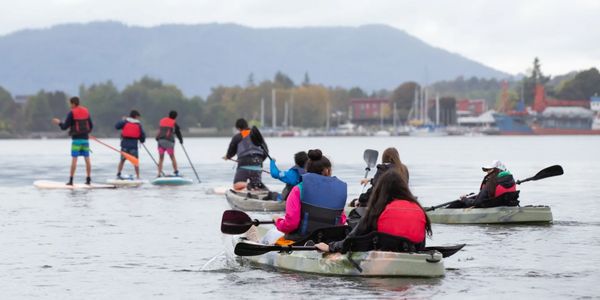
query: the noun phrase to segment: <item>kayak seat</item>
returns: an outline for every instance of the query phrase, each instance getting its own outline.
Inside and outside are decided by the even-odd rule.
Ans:
[[[477,206],[474,207],[478,208],[486,208],[504,206],[519,206],[520,201],[518,200],[520,191],[516,191],[514,192],[507,192],[497,197],[484,202]]]
[[[321,242],[326,243],[343,240],[349,233],[352,229],[350,226],[345,225],[339,226],[326,227],[315,230],[311,234],[304,238],[295,242],[294,245],[305,245],[308,241],[312,241],[316,244]]]
[[[424,249],[426,243],[424,242],[416,244],[405,238],[375,231],[368,234],[360,236],[348,238],[345,240],[342,248],[341,253],[354,252],[362,252],[376,250],[380,251],[399,252],[416,252],[420,249]]]

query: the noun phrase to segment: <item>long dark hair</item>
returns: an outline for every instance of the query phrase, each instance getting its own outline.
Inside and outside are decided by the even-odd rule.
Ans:
[[[360,226],[363,232],[373,231],[377,231],[377,223],[380,216],[388,204],[396,199],[400,200],[404,200],[415,203],[422,209],[426,219],[426,231],[429,236],[432,236],[431,223],[425,211],[410,190],[407,183],[402,174],[395,169],[390,169],[383,174],[378,180],[369,199],[367,207],[367,213],[361,220],[358,226]]]
[[[500,170],[496,168],[494,168],[494,170],[490,173],[486,174],[483,180],[482,185],[482,189],[486,190],[490,198],[494,198],[495,196],[496,189],[497,183],[497,177],[500,172]]]
[[[409,178],[407,167],[402,163],[400,159],[398,150],[397,149],[393,147],[388,147],[390,148],[385,149],[382,155],[382,163],[388,163],[393,165],[393,169],[394,167],[406,180],[408,183],[408,176]]]
[[[308,160],[306,163],[306,171],[309,173],[314,173],[322,175],[323,171],[326,169],[331,169],[332,165],[329,159],[322,154],[321,150],[318,149],[308,150],[307,157],[308,155]]]

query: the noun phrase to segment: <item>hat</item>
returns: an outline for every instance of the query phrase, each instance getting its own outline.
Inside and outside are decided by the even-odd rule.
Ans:
[[[507,169],[505,165],[503,163],[498,160],[495,160],[490,163],[486,164],[483,165],[482,168],[484,171],[495,168],[500,170],[502,171],[506,171]]]

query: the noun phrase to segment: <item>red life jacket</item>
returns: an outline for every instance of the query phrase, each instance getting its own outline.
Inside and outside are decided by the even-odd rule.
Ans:
[[[496,187],[495,193],[494,197],[498,197],[505,193],[510,192],[514,192],[518,189],[516,189],[516,184],[514,184],[511,186],[507,188],[499,184]]]
[[[139,139],[141,136],[141,125],[138,123],[130,122],[126,122],[122,130],[121,136],[124,138],[133,139]]]
[[[377,221],[377,231],[388,234],[405,238],[416,244],[425,241],[426,225],[426,219],[425,214],[418,204],[404,200],[395,199],[387,205]]]
[[[164,139],[173,142],[175,141],[175,138],[173,134],[176,122],[175,119],[172,119],[168,117],[167,117],[160,119],[159,126],[159,130],[157,135],[157,139]]]
[[[71,109],[73,120],[73,124],[70,129],[70,135],[80,135],[89,133],[91,130],[90,121],[90,115],[88,109],[82,106],[77,106]]]

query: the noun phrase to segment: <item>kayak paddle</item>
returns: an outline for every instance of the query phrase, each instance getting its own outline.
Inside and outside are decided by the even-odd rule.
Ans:
[[[130,154],[123,151],[121,151],[101,141],[94,136],[90,135],[89,136],[90,138],[103,145],[117,152],[118,152],[135,166],[138,167],[139,165],[139,159],[134,156]]]
[[[371,149],[366,149],[363,154],[364,161],[366,162],[367,166],[365,169],[365,174],[364,178],[366,179],[370,170],[375,166],[377,161],[378,155],[378,151]],[[362,193],[364,193],[364,190],[366,186],[364,183]]]
[[[180,142],[180,144],[191,167],[194,172],[197,179],[200,184],[201,182],[201,181],[197,172],[195,169],[194,165],[193,165],[191,160],[187,152],[185,147],[184,147],[183,143]]]
[[[158,168],[158,163],[155,159],[151,153],[145,145],[146,144],[142,143],[141,144],[146,151],[147,153],[153,161]],[[161,172],[162,176],[166,176],[164,172]]]
[[[267,245],[252,243],[240,242],[235,245],[234,253],[239,256],[255,256],[264,254],[269,252],[276,251],[282,252],[303,251],[314,251],[319,250],[314,246],[296,246],[290,245],[286,246],[274,245]],[[456,253],[463,248],[466,244],[459,244],[451,246],[438,246],[426,247],[424,251],[430,251],[434,250],[440,252],[444,258],[449,257]]]
[[[259,130],[256,126],[253,126],[250,133],[250,138],[253,144],[257,146],[261,147],[265,155],[270,159],[272,159],[269,154],[268,146],[267,145],[262,135]]]
[[[225,234],[229,234],[233,235],[242,234],[249,230],[253,225],[257,226],[261,224],[272,224],[275,222],[273,220],[265,221],[260,221],[256,219],[253,220],[244,212],[236,210],[227,210],[223,212],[221,224],[221,232]]]
[[[516,184],[520,185],[522,183],[530,181],[535,181],[564,174],[563,168],[559,165],[554,165],[543,169],[533,176],[522,180],[516,180]],[[434,210],[438,208],[443,207],[458,200],[454,200],[449,202],[438,205],[426,208],[425,211],[429,211]],[[475,194],[471,193],[467,196]]]

